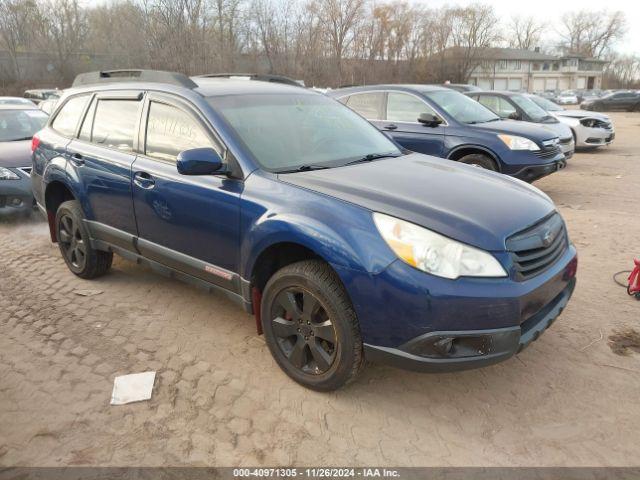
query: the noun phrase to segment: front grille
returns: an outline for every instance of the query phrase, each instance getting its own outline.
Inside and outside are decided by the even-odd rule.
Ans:
[[[546,146],[542,149],[534,152],[538,157],[546,159],[555,157],[556,156],[561,153],[561,151],[560,147],[556,144],[552,146]]]
[[[519,280],[525,280],[533,277],[541,273],[555,263],[568,247],[568,238],[565,225],[562,219],[558,214],[554,215],[531,227],[510,237],[506,243],[507,249],[511,254],[517,274]]]

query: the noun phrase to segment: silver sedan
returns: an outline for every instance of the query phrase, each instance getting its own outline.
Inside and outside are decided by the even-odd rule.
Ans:
[[[570,127],[574,135],[576,148],[594,148],[612,143],[615,137],[615,132],[613,123],[607,115],[601,113],[582,110],[566,110],[551,101],[533,94],[527,94],[528,97],[538,105]]]

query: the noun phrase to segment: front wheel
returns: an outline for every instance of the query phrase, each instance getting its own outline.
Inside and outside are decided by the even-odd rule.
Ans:
[[[285,373],[298,383],[308,388],[320,391],[329,391],[337,389],[355,379],[361,368],[363,361],[362,344],[357,318],[347,294],[340,280],[327,263],[317,260],[308,260],[289,265],[276,272],[268,282],[263,293],[261,308],[261,318],[267,344],[275,360]]]
[[[91,246],[89,233],[83,221],[84,215],[77,200],[63,202],[57,210],[55,220],[56,233],[60,251],[70,271],[83,279],[90,279],[98,277],[107,272],[111,266],[114,253],[96,250]]]
[[[459,162],[478,167],[493,171],[497,171],[497,168],[493,160],[487,156],[482,154],[470,154],[463,157],[458,160]]]

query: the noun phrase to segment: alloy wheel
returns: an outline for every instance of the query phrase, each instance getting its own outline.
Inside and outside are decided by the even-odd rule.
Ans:
[[[66,214],[60,217],[59,228],[59,241],[66,259],[75,268],[81,270],[84,266],[86,262],[86,245],[82,236],[79,224],[71,215]]]
[[[320,300],[309,292],[301,288],[293,287],[284,290],[279,293],[274,301],[271,313],[271,326],[278,345],[283,355],[291,365],[305,373],[313,375],[323,374],[330,369],[335,360],[338,340],[335,329],[333,324]]]

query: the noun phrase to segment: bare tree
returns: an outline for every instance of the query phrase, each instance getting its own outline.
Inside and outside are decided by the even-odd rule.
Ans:
[[[317,17],[323,33],[326,37],[336,64],[337,72],[337,83],[341,84],[343,80],[343,58],[354,37],[354,32],[358,23],[361,19],[364,12],[365,0],[314,0],[309,5],[309,10]]]
[[[21,49],[29,48],[32,38],[30,24],[36,20],[37,16],[37,6],[33,0],[0,0],[0,44],[8,53],[13,65],[13,74],[16,81],[21,80],[21,71],[18,59],[18,53]]]
[[[562,22],[559,33],[562,39],[561,47],[568,53],[577,54],[598,58],[603,58],[610,50],[613,44],[624,36],[626,29],[626,18],[623,12],[619,11],[610,13],[606,11],[596,12],[584,10],[565,14],[562,18]]]
[[[508,38],[509,46],[520,49],[530,50],[540,45],[541,37],[545,30],[544,24],[538,22],[532,17],[513,16],[508,29]]]

